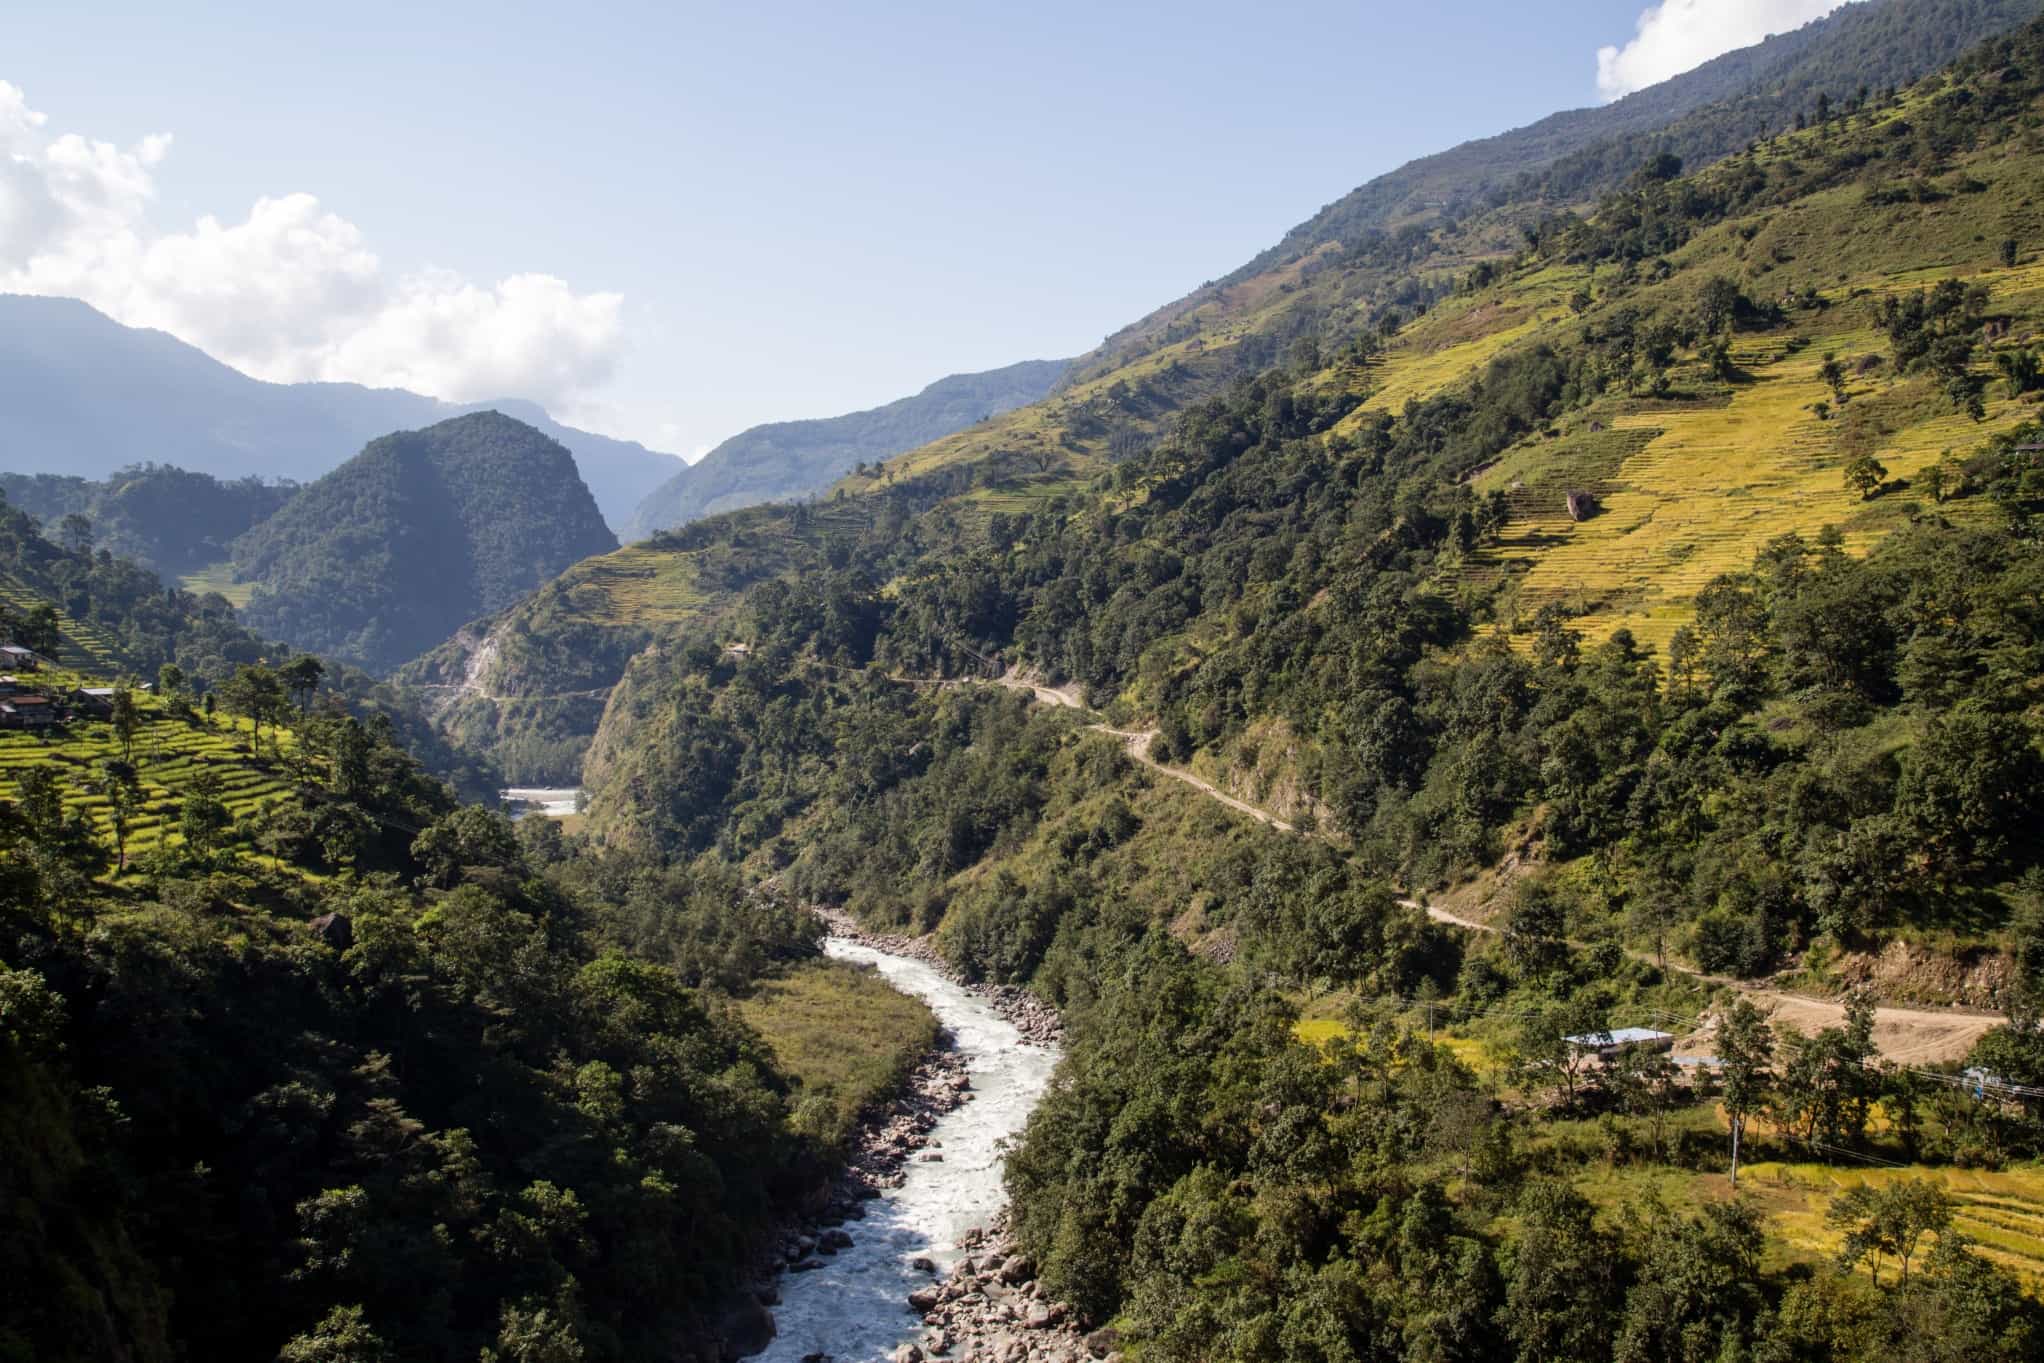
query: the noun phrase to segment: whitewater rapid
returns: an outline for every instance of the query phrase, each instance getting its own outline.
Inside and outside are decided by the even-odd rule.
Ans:
[[[905,1168],[906,1182],[867,1204],[867,1218],[846,1226],[856,1242],[812,1271],[782,1275],[780,1304],[773,1312],[778,1334],[758,1359],[763,1363],[798,1363],[809,1354],[829,1354],[836,1363],[883,1363],[897,1346],[920,1335],[919,1317],[907,1304],[908,1293],[933,1281],[929,1274],[912,1269],[908,1261],[924,1256],[946,1270],[964,1255],[958,1241],[970,1228],[985,1227],[1005,1203],[1001,1180],[1002,1142],[1017,1136],[1045,1089],[1058,1058],[1057,1050],[1028,1043],[983,1000],[920,962],[833,938],[825,946],[830,957],[874,966],[895,988],[924,1000],[952,1035],[967,1064],[975,1098],[942,1118],[929,1135],[942,1162],[911,1161]]]

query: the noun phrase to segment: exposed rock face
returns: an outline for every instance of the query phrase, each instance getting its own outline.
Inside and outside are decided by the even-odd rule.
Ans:
[[[353,944],[352,920],[346,915],[336,912],[322,915],[310,921],[308,928],[312,935],[325,945],[337,951],[347,951]]]

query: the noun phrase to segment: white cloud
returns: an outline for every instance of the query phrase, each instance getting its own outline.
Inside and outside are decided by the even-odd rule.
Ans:
[[[1639,14],[1636,37],[1622,48],[1607,45],[1598,51],[1598,90],[1608,99],[1615,99],[1686,72],[1723,53],[1754,44],[1773,34],[1791,31],[1840,7],[1844,0],[1665,0]]]
[[[552,275],[519,274],[485,286],[440,269],[393,276],[367,244],[360,229],[303,192],[261,198],[238,223],[203,216],[186,231],[158,232],[148,223],[158,168],[171,150],[169,135],[153,135],[128,148],[48,131],[45,116],[30,109],[21,90],[0,80],[0,291],[78,297],[124,323],[166,330],[247,372],[276,381],[333,380],[409,388],[458,402],[511,395],[571,408],[610,375],[622,346],[622,297],[613,293],[579,293]]]

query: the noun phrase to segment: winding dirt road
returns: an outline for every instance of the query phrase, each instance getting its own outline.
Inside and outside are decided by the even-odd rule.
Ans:
[[[1928,1064],[1960,1059],[1990,1030],[2007,1020],[2002,1014],[1966,1009],[1947,1010],[1877,1007],[1873,1040],[1882,1057],[1895,1063]],[[1807,1035],[1845,1023],[1845,1008],[1840,1002],[1756,986],[1671,964],[1671,968],[1709,983],[1741,990],[1777,1022]],[[1130,758],[1165,777],[1189,786],[1234,811],[1284,832],[1296,831],[1291,823],[1226,793],[1191,772],[1156,761],[1148,753],[1155,730],[1129,731],[1094,722],[1087,730],[1120,738]],[[1039,703],[1082,712],[1087,709],[1073,687],[1053,688],[1021,675],[997,679],[1000,686],[1032,695]],[[1431,920],[1476,933],[1496,933],[1496,926],[1408,898],[1400,903],[1423,912]],[[1651,959],[1643,953],[1633,953],[1637,959]]]

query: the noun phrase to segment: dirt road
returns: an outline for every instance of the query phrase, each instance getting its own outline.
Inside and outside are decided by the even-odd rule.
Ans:
[[[1973,1010],[1949,1010],[1876,1007],[1873,1040],[1883,1058],[1897,1063],[1928,1064],[1962,1059],[1983,1035],[2006,1020],[2003,1015]],[[1733,978],[1706,974],[1673,964],[1672,969],[1707,982],[1740,990],[1776,1022],[1806,1035],[1845,1024],[1845,1008],[1840,1002],[1756,986]],[[1499,930],[1495,926],[1406,898],[1400,903],[1422,911],[1432,920],[1474,932],[1489,933]],[[1645,953],[1628,952],[1637,959],[1649,959]]]
[[[1983,1035],[2006,1020],[2003,1015],[1972,1010],[1945,1010],[1877,1007],[1873,1040],[1882,1057],[1895,1063],[1930,1064],[1961,1059]],[[1844,1004],[1762,987],[1673,965],[1673,969],[1711,983],[1741,990],[1778,1023],[1808,1035],[1844,1023]],[[1153,760],[1148,750],[1156,731],[1122,731],[1097,722],[1088,729],[1122,739],[1129,757],[1156,772],[1199,791],[1228,808],[1284,832],[1296,831],[1291,823],[1225,793],[1190,772]],[[1031,693],[1039,702],[1075,710],[1086,709],[1072,688],[1053,688],[1019,677],[1006,677],[998,684]],[[1401,904],[1421,911],[1434,921],[1479,933],[1496,932],[1495,926],[1406,898]]]

